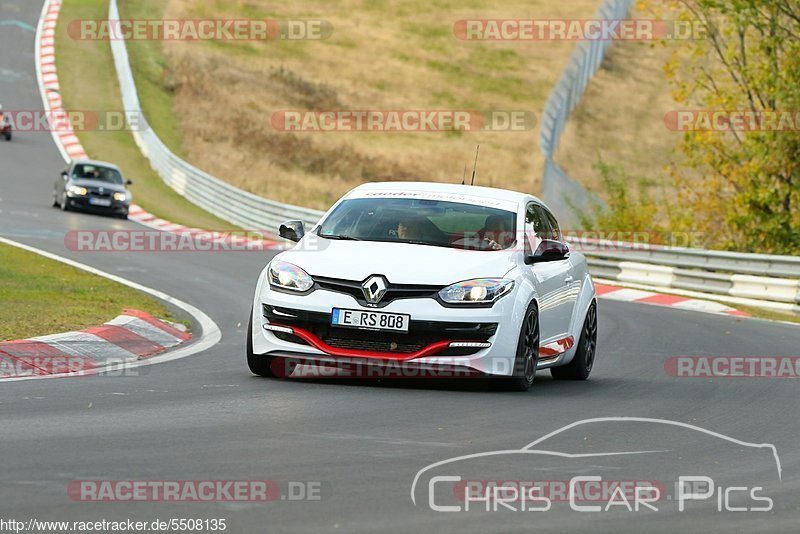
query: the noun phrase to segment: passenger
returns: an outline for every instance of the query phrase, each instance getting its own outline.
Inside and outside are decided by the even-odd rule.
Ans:
[[[496,250],[500,250],[508,247],[512,241],[509,228],[506,225],[506,218],[500,215],[490,215],[487,218],[482,229],[478,233],[491,249]]]

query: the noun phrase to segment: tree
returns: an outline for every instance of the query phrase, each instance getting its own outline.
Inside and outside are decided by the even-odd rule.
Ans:
[[[711,237],[711,244],[724,248],[772,253],[793,254],[800,252],[800,123],[783,130],[700,130],[686,132],[679,148],[687,156],[687,169],[673,168],[681,204],[693,213],[695,229]],[[774,111],[784,118],[800,117],[800,3],[796,0],[678,0],[675,4],[683,20],[690,20],[703,30],[703,38],[688,40],[680,44],[665,71],[675,85],[676,100],[680,103],[718,111],[748,111],[761,118]]]

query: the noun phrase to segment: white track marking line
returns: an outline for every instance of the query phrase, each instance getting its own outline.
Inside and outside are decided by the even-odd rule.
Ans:
[[[99,367],[88,372],[55,374],[51,375],[10,378],[4,378],[3,382],[87,375],[161,363],[179,359],[207,350],[217,344],[222,339],[222,334],[217,324],[206,314],[198,308],[163,292],[118,276],[55,254],[21,243],[0,236],[0,242],[10,245],[71,266],[116,282],[151,295],[159,299],[175,306],[190,314],[201,327],[202,333],[195,341],[186,346],[164,354],[133,362]]]

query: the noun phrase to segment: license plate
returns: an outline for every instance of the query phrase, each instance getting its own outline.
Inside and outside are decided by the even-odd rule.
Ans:
[[[111,206],[111,200],[107,199],[95,198],[89,198],[89,204],[99,206],[107,207]]]
[[[377,330],[408,332],[410,320],[410,315],[402,314],[333,308],[332,313],[331,325],[338,326]]]

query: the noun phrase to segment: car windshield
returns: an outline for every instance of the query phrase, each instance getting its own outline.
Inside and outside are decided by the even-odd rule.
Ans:
[[[342,201],[319,228],[318,233],[321,237],[332,239],[409,243],[463,249],[489,251],[507,249],[515,243],[516,217],[512,211],[470,204],[435,200],[399,198],[356,198]]]
[[[83,179],[100,181],[120,185],[124,183],[121,175],[117,170],[107,167],[89,164],[76,164],[73,170],[72,178],[80,180]]]

